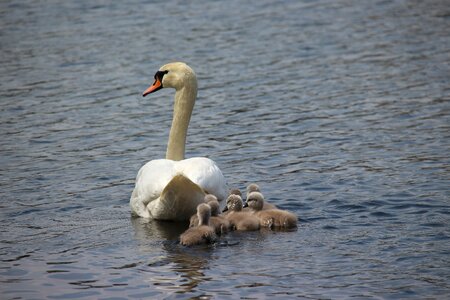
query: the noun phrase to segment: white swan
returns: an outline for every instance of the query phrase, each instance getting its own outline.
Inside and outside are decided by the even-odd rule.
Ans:
[[[195,213],[198,205],[204,202],[205,194],[213,194],[220,200],[226,199],[228,192],[228,188],[224,176],[214,161],[204,157],[199,157],[184,159],[187,130],[197,94],[197,80],[194,72],[186,63],[177,62],[167,64],[161,67],[154,77],[156,81],[142,94],[145,96],[162,88],[170,87],[176,89],[172,124],[170,132],[166,155],[166,159],[160,159],[149,161],[139,171],[136,178],[135,186],[130,199],[130,205],[133,214],[141,217],[165,220],[189,220],[190,216]]]

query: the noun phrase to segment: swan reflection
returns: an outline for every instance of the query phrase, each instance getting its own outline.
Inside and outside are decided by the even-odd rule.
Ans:
[[[205,274],[205,270],[209,269],[209,265],[212,259],[214,259],[213,252],[215,246],[207,245],[191,247],[186,247],[179,244],[179,237],[189,226],[189,222],[171,222],[132,217],[131,221],[134,231],[134,236],[139,244],[139,251],[145,254],[151,255],[150,260],[145,266],[140,269],[141,273],[148,274],[148,281],[157,289],[170,293],[185,293],[190,292],[194,289],[201,283],[209,279]]]

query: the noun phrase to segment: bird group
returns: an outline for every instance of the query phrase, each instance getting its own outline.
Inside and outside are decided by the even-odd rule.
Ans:
[[[244,205],[242,198],[242,194],[239,189],[232,189],[226,201],[226,206],[221,214],[220,211],[220,206],[216,197],[210,193],[205,196],[205,201],[197,206],[197,213],[190,218],[190,224],[188,229],[180,235],[180,244],[187,246],[212,243],[218,240],[218,236],[225,234],[230,231],[236,230],[241,231],[255,231],[264,228],[293,228],[297,227],[297,216],[291,212],[279,209],[274,205],[266,201],[257,184],[253,183],[247,186],[246,193],[246,201]]]

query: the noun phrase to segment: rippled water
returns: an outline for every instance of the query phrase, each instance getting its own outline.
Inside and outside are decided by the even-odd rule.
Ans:
[[[214,298],[218,299],[309,298],[446,298],[450,293],[450,183],[450,8],[447,1],[341,1],[200,1],[189,4],[183,1],[109,3],[102,1],[78,1],[0,2],[0,115],[1,119],[0,168],[0,291],[3,299],[69,299]],[[144,99],[140,96],[160,65],[173,60],[187,61],[198,73],[200,92],[189,130],[187,156],[209,156],[219,164],[231,186],[243,188],[250,182],[258,182],[269,200],[300,215],[301,223],[297,231],[281,232],[231,233],[211,247],[184,248],[176,240],[187,225],[131,219],[128,203],[138,169],[148,160],[164,156],[170,122],[173,91],[165,90]]]

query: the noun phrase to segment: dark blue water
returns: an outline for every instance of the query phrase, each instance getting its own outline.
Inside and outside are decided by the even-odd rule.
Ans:
[[[192,4],[181,1],[110,3],[99,1],[45,1],[25,3],[3,0],[0,4],[0,258],[0,292],[3,299],[149,299],[153,298],[250,299],[296,298],[309,299],[358,299],[449,298],[450,289],[450,7],[447,1],[200,1]],[[266,231],[230,234],[211,247],[182,248],[176,241],[186,225],[131,218],[128,203],[138,169],[148,160],[164,157],[171,116],[173,91],[164,90],[143,100],[141,93],[153,80],[153,74],[161,65],[174,60],[185,61],[197,71],[200,91],[188,133],[187,156],[208,156],[218,163],[231,186],[243,189],[249,182],[257,182],[271,202],[300,216],[299,230],[287,232]]]

